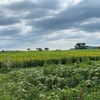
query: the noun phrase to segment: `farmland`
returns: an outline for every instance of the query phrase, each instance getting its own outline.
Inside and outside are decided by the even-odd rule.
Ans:
[[[34,51],[26,52],[28,51],[22,52],[24,51],[20,52],[22,51],[10,52],[0,52],[0,60],[3,64],[4,67],[6,67],[8,62],[8,57],[11,64],[9,65],[12,67],[29,67],[33,66],[31,67],[35,66],[33,67],[39,66],[43,66],[45,63],[50,64],[55,63],[53,64],[63,63],[61,64],[68,62],[70,63],[75,62],[79,60],[83,61],[87,60],[85,61],[90,60],[99,60],[100,58],[100,50],[69,50],[65,51],[43,51],[37,52],[39,51]]]
[[[100,50],[68,50],[66,51],[40,51],[42,52],[34,51],[26,52],[21,51],[11,52],[0,52],[0,60],[2,64],[0,71],[0,100],[99,100],[100,98]]]

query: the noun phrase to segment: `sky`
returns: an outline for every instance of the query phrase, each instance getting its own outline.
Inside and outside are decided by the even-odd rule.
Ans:
[[[95,46],[100,46],[100,0],[0,0],[0,50],[27,50],[28,47],[32,50],[36,50],[36,48],[40,48],[45,49],[43,48],[47,47],[51,50],[59,49],[66,50],[74,47],[75,44],[79,42],[84,42],[88,45]]]

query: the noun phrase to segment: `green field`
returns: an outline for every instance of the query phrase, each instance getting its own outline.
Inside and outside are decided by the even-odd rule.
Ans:
[[[100,50],[68,50],[64,51],[40,51],[42,52],[35,51],[25,52],[21,51],[11,52],[0,52],[0,60],[1,64],[0,75],[0,100],[100,100]]]
[[[22,52],[24,51],[8,52],[0,52],[0,62],[2,62],[2,66],[6,67],[8,63],[10,60],[10,67],[30,67],[43,66],[45,63],[50,64],[54,63],[55,64],[61,63],[62,64],[66,64],[66,62],[71,63],[75,62],[79,60],[81,61],[94,60],[99,60],[100,58],[100,50],[67,50],[63,51],[39,51],[41,52],[37,51],[33,51],[27,52],[28,51]],[[9,57],[9,61],[8,60]]]

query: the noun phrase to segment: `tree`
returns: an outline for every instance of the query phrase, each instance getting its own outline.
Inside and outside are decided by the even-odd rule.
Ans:
[[[86,43],[78,43],[74,46],[75,48],[76,49],[86,49]]]
[[[35,48],[39,51],[43,51],[42,48]]]
[[[46,47],[45,49],[44,47],[44,51],[48,51],[50,49]]]
[[[28,48],[27,51],[30,51],[32,49]]]
[[[99,49],[100,49],[100,45],[99,47],[96,48]]]
[[[1,51],[4,52],[4,50]]]

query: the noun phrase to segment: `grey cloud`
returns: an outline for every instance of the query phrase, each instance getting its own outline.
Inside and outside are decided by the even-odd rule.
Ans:
[[[80,28],[82,30],[84,30],[88,32],[93,32],[91,33],[95,32],[99,32],[100,30],[100,21],[96,22],[95,22],[87,24],[81,25]]]
[[[20,20],[18,18],[14,17],[10,17],[2,16],[0,19],[0,26],[5,26],[15,24],[20,22]]]
[[[0,36],[12,36],[10,37],[14,36],[13,37],[18,35],[19,32],[20,34],[21,30],[20,29],[15,27],[16,28],[12,27],[14,28],[10,27],[9,28],[5,28],[1,30],[0,31]]]
[[[31,8],[35,8],[36,6],[36,4],[35,4],[30,1],[28,1],[24,0],[24,1],[12,3],[8,5],[6,5],[6,8],[12,10],[17,11],[17,10],[19,11],[24,10],[22,11],[27,10],[34,10]]]
[[[41,18],[45,16],[48,16],[49,15],[48,10],[37,9],[35,10],[30,12],[25,16],[22,17],[25,19],[31,19],[29,20],[34,19],[32,20],[36,19]]]
[[[9,13],[8,9],[5,8],[5,6],[0,6],[0,26],[6,26],[18,23],[20,23],[20,18],[18,18],[18,17],[11,14],[10,15],[11,11]]]
[[[49,13],[52,9],[53,12],[56,8],[56,10],[59,9],[59,0],[54,0],[56,1],[50,0],[45,0],[47,1],[43,0],[39,1],[41,2],[36,2],[23,0],[23,1],[18,2],[14,2],[7,5],[4,5],[1,7],[0,8],[4,10],[4,12],[7,11],[5,12],[9,12],[12,14],[6,13],[3,14],[2,12],[3,16],[2,18],[1,16],[0,25],[8,25],[20,22],[20,20],[25,19],[29,21],[31,21],[31,17],[33,19],[35,19],[43,17],[50,15]],[[7,15],[14,16],[16,17],[7,17]]]
[[[30,1],[24,0],[20,2],[17,2],[16,4],[16,2],[6,6],[8,9],[15,10],[23,10],[21,11],[28,10],[32,10],[30,11],[37,9],[45,9],[43,10],[47,9],[49,10],[56,9],[57,9],[59,5],[59,0],[45,0],[47,1],[43,0],[37,2],[39,3],[33,2],[31,1],[33,0]]]
[[[53,10],[58,8],[59,6],[59,0],[46,0],[48,1],[43,0],[40,4],[40,6],[39,4],[40,8],[48,9],[52,10],[53,8]]]
[[[85,21],[91,18],[99,18],[100,16],[100,11],[99,13],[100,5],[100,1],[98,0],[95,3],[94,0],[83,0],[83,1],[66,9],[60,13],[59,14],[55,14],[55,16],[54,17],[41,20],[30,22],[30,25],[32,25],[38,28],[42,28],[46,30],[59,30],[73,28],[73,29],[75,28],[79,29],[78,28],[80,29],[80,24]],[[83,28],[82,30],[86,31],[85,29],[87,28]]]

